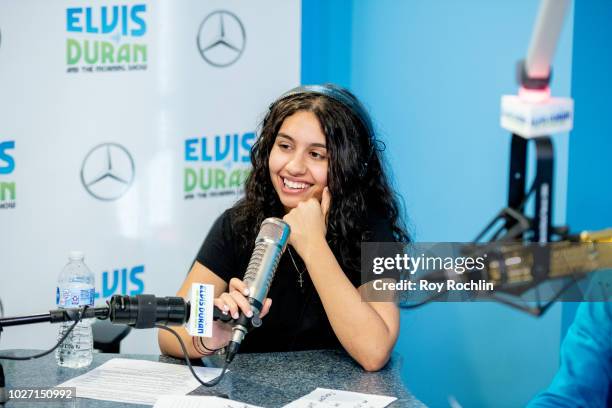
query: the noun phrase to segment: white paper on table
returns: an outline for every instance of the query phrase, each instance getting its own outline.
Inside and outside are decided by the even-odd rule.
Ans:
[[[115,358],[86,373],[60,384],[59,387],[76,387],[76,393],[78,397],[129,403],[153,405],[159,396],[171,394],[184,395],[196,389],[200,384],[193,376],[187,366],[151,361]],[[220,375],[221,368],[193,367],[197,374],[204,381],[208,381]]]
[[[153,408],[261,408],[261,407],[227,399],[213,396],[181,396],[167,395],[159,397]]]
[[[315,408],[322,407],[357,408],[381,408],[387,406],[398,398],[392,397],[384,396],[323,388],[316,388],[314,391],[284,406],[283,408]]]

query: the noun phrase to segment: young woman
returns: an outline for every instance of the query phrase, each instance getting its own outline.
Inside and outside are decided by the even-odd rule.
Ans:
[[[213,283],[215,290],[215,306],[237,318],[240,311],[251,316],[247,288],[242,280],[262,221],[268,217],[280,217],[291,226],[289,244],[281,259],[262,311],[263,325],[249,333],[242,342],[240,351],[281,351],[343,347],[365,370],[374,371],[383,367],[388,360],[399,332],[399,311],[393,302],[363,302],[360,292],[369,285],[360,281],[360,245],[362,241],[387,242],[408,242],[408,237],[400,218],[398,202],[389,185],[369,116],[361,104],[348,90],[332,85],[316,85],[295,88],[283,95],[271,105],[263,122],[260,136],[252,148],[251,160],[253,168],[245,186],[245,196],[216,220],[203,244],[191,270],[177,295],[186,297],[193,282]],[[213,338],[191,338],[183,328],[180,333],[187,345],[190,357],[198,358],[226,345],[231,337],[231,325],[215,321]],[[179,357],[183,355],[176,339],[169,333],[159,331],[159,344],[163,353]]]

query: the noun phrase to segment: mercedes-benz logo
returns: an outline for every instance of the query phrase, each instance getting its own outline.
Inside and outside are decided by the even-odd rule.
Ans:
[[[81,169],[81,181],[87,192],[97,199],[105,201],[111,201],[116,200],[125,194],[131,185],[135,175],[135,168],[133,160],[126,148],[116,143],[102,143],[90,150],[83,161]]]
[[[243,53],[246,43],[246,34],[242,23],[235,14],[225,10],[217,10],[205,17],[199,28],[197,39],[197,43],[198,49],[203,59],[210,64],[217,67],[226,67],[237,61]]]

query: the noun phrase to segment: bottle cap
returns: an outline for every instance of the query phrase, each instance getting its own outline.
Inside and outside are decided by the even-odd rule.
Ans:
[[[84,258],[84,253],[81,251],[76,251],[72,250],[74,251],[70,251],[69,255],[69,259],[72,260],[83,260]]]

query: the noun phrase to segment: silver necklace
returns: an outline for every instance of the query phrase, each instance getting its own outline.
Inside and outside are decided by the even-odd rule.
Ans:
[[[292,262],[296,271],[298,272],[298,282],[301,289],[303,288],[303,275],[305,271],[305,269],[301,271],[300,271],[294,258],[292,254],[291,248],[288,246],[287,248]]]

